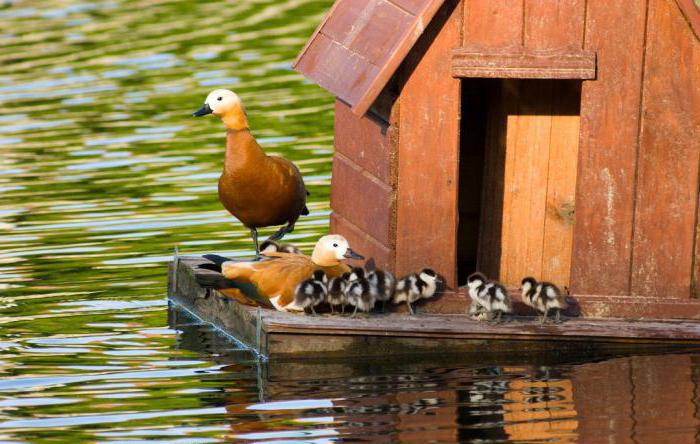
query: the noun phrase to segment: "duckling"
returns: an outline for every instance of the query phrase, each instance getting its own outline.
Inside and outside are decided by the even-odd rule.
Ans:
[[[376,297],[366,276],[364,269],[355,266],[350,273],[345,291],[346,296],[349,304],[355,307],[351,317],[355,317],[358,311],[368,312],[372,310],[376,302]]]
[[[328,282],[328,294],[327,301],[331,308],[331,314],[333,314],[336,306],[341,306],[341,314],[344,314],[345,306],[348,303],[345,291],[350,273],[345,273],[341,276],[331,278]]]
[[[478,292],[478,288],[485,284],[488,280],[486,276],[479,272],[475,272],[468,277],[467,282],[468,292],[471,302],[468,311],[468,313],[472,319],[480,320],[485,320],[488,316],[485,309],[480,305],[477,298]]]
[[[260,253],[264,256],[270,253],[278,252],[294,254],[302,254],[301,250],[295,246],[291,244],[287,243],[279,243],[272,240],[265,240],[260,246]]]
[[[315,270],[312,275],[312,277],[301,282],[295,290],[294,301],[295,306],[299,307],[306,311],[306,308],[310,308],[313,315],[316,315],[315,307],[327,300],[328,293],[327,284],[327,278],[326,273],[322,270]]]
[[[561,322],[561,312],[568,307],[565,297],[557,286],[549,282],[538,282],[532,277],[525,277],[521,283],[521,293],[523,302],[541,313],[540,324],[544,324],[547,320],[548,314],[551,310],[556,310],[554,322],[557,323]]]
[[[221,267],[223,276],[239,284],[251,283],[261,298],[266,300],[278,310],[283,311],[302,311],[303,307],[298,307],[294,302],[294,295],[296,287],[304,280],[310,278],[315,270],[322,269],[330,278],[340,276],[350,271],[350,267],[341,261],[348,259],[364,259],[352,250],[344,237],[339,235],[328,235],[320,238],[315,246],[311,257],[304,255],[277,252],[267,254],[272,260],[236,262],[232,261],[224,262]]]
[[[391,300],[395,291],[396,281],[393,275],[389,271],[379,270],[372,270],[367,275],[367,279],[371,287],[372,292],[375,294],[375,298],[377,302],[382,302],[382,313],[384,313],[386,302]]]
[[[472,299],[472,305],[469,312],[473,312],[477,319],[481,320],[484,314],[488,318],[497,323],[501,322],[503,313],[512,313],[512,304],[510,296],[504,286],[497,282],[488,280],[482,273],[473,273],[468,279],[469,294]]]
[[[410,274],[397,282],[395,292],[393,298],[393,303],[397,304],[406,302],[411,315],[415,314],[412,304],[421,299],[427,299],[432,297],[437,293],[439,281],[438,275],[432,269],[426,268],[419,273]]]
[[[206,98],[204,104],[193,116],[203,116],[212,114],[221,118],[227,130],[224,168],[218,183],[219,198],[224,207],[245,226],[250,230],[258,258],[259,252],[257,228],[285,225],[271,236],[269,240],[280,240],[284,235],[293,231],[296,222],[300,216],[310,214],[306,204],[307,192],[302,175],[297,167],[290,161],[278,156],[268,156],[251,134],[246,114],[241,99],[234,92],[224,89],[218,89],[211,92]]]

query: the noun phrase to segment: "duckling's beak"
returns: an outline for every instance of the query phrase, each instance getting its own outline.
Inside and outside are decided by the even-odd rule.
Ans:
[[[197,117],[207,115],[212,113],[213,111],[210,106],[206,103],[201,107],[201,108],[192,114],[192,115]]]
[[[353,251],[352,249],[348,248],[347,247],[344,257],[350,259],[355,259],[360,260],[365,258],[361,255]]]

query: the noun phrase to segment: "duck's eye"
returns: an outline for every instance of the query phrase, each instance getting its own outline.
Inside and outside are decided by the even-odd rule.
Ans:
[[[338,246],[337,242],[336,244],[335,242],[333,245],[334,248],[337,248]]]
[[[218,101],[222,101],[223,98],[222,97],[218,97],[217,99]]]

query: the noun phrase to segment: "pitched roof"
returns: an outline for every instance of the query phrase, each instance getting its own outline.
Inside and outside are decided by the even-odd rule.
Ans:
[[[354,113],[361,115],[368,110],[445,0],[337,0],[328,14],[316,30],[292,66],[297,70],[350,105]]]

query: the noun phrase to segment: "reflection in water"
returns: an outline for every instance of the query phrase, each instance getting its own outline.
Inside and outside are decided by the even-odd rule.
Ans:
[[[178,314],[171,317],[178,329],[167,327],[165,266],[176,243],[184,253],[250,254],[249,234],[220,207],[215,192],[224,149],[221,123],[190,118],[208,91],[218,87],[234,88],[244,99],[256,137],[269,152],[280,153],[298,163],[311,190],[310,216],[302,219],[290,239],[307,249],[327,228],[332,126],[332,98],[291,71],[288,66],[333,0],[140,1],[10,0],[0,5],[0,442],[132,442],[196,443],[238,441],[491,442],[695,442],[698,425],[698,355],[626,357],[588,362],[564,356],[493,360],[412,357],[399,360],[334,362],[261,362],[249,350]]]
[[[695,374],[700,370],[693,355],[678,355],[614,357],[601,361],[580,362],[577,356],[551,357],[545,366],[535,363],[510,364],[508,357],[484,367],[478,357],[450,358],[328,361],[262,362],[247,367],[240,364],[240,356],[219,355],[216,359],[221,363],[234,362],[220,368],[225,372],[239,372],[245,368],[256,367],[257,382],[246,390],[222,384],[229,438],[256,441],[279,439],[328,440],[353,437],[368,442],[583,442],[696,443],[700,422]],[[181,327],[180,344],[200,350],[219,350],[224,339],[196,324]],[[257,400],[249,398],[256,392]]]

